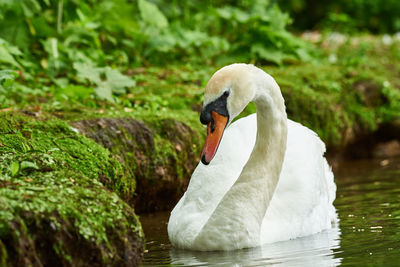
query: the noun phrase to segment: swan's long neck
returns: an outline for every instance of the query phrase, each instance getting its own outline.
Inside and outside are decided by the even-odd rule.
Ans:
[[[206,246],[210,248],[215,247],[215,249],[231,249],[256,246],[259,245],[259,240],[261,224],[274,192],[279,178],[286,149],[287,129],[287,120],[284,103],[279,87],[271,77],[264,75],[261,83],[259,83],[255,98],[253,100],[257,108],[257,135],[255,145],[248,161],[244,167],[239,177],[235,183],[222,199],[213,213],[196,238],[196,243],[199,247]],[[228,243],[230,247],[225,247]]]
[[[266,186],[259,188],[254,187],[255,190],[260,190],[264,195],[264,201],[257,204],[267,206],[260,210],[261,219],[264,217],[266,209],[272,196],[278,181],[286,149],[287,131],[287,120],[283,98],[277,85],[269,92],[266,90],[261,90],[254,100],[257,108],[257,135],[255,145],[248,161],[244,167],[242,172],[236,183],[261,183]]]

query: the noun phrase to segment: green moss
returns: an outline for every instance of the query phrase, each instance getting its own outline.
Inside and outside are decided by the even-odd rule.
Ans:
[[[106,148],[123,164],[126,171],[131,180],[137,180],[136,192],[131,182],[121,182],[124,186],[117,188],[112,186],[113,181],[111,181],[111,188],[130,204],[136,204],[137,210],[142,212],[152,210],[156,205],[159,210],[174,205],[174,199],[179,198],[189,177],[199,159],[201,145],[203,141],[203,130],[201,135],[185,123],[175,119],[156,116],[142,117],[142,120],[131,118],[132,114],[128,113],[119,113],[120,118],[100,118],[76,121],[70,123],[77,129]],[[166,196],[167,201],[159,195]],[[170,188],[165,191],[165,187]],[[169,195],[168,190],[173,196]]]
[[[18,237],[25,236],[31,244],[47,238],[40,235],[40,229],[47,225],[56,233],[69,232],[76,235],[78,239],[82,239],[99,247],[100,251],[105,262],[112,262],[113,257],[119,253],[115,244],[116,239],[125,239],[129,232],[136,233],[138,239],[142,239],[142,232],[139,221],[129,206],[119,198],[117,194],[106,189],[100,181],[102,177],[112,181],[117,190],[126,175],[119,161],[113,158],[108,151],[91,140],[76,133],[69,124],[54,119],[45,121],[33,120],[29,117],[11,113],[0,115],[0,207],[0,240],[8,240],[4,250],[4,242],[0,244],[0,253],[11,253],[13,260],[25,254],[17,247],[10,247],[15,242],[14,233]],[[59,238],[52,246],[53,253],[70,262],[72,257],[67,253],[72,249]]]

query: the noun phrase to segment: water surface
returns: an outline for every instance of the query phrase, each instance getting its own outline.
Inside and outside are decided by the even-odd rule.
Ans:
[[[369,160],[353,161],[343,164],[335,174],[335,180],[338,187],[337,196],[335,203],[340,220],[338,227],[315,235],[277,243],[267,244],[262,247],[225,252],[197,252],[175,249],[170,245],[166,231],[169,212],[158,213],[140,216],[147,239],[145,255],[142,266],[266,266],[270,265],[287,266],[328,266],[349,265],[372,266],[400,266],[400,159],[392,159],[390,160]]]

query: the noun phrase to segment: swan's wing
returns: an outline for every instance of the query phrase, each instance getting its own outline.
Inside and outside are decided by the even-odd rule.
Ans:
[[[171,213],[170,219],[168,225],[168,231],[171,242],[176,246],[180,246],[179,242],[191,242],[197,235],[227,191],[231,188],[233,184],[239,176],[242,169],[247,161],[254,146],[257,128],[256,115],[252,114],[233,123],[226,129],[216,154],[210,164],[206,166],[200,162],[193,173],[187,190]]]
[[[334,218],[336,213],[332,203],[335,198],[336,188],[333,179],[333,174],[323,155],[325,152],[325,146],[316,133],[298,123],[288,120],[288,133],[287,148],[279,182],[263,222],[261,238],[263,243],[273,242],[283,240],[291,239],[316,233],[331,227],[331,222]]]

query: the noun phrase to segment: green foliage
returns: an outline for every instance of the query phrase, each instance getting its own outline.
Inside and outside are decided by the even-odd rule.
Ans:
[[[15,77],[8,77],[0,89],[4,93],[0,98],[0,109],[31,102],[26,96],[30,95],[35,100],[42,99],[48,95],[55,95],[58,101],[51,104],[56,108],[67,99],[87,105],[98,106],[105,100],[109,102],[118,102],[118,96],[132,90],[135,85],[134,77],[128,77],[122,73],[135,66],[153,64],[164,65],[171,62],[210,63],[225,64],[231,62],[244,61],[256,63],[274,63],[279,65],[290,62],[311,59],[310,46],[288,32],[285,27],[291,22],[289,16],[281,12],[278,6],[267,0],[245,1],[239,4],[230,4],[223,1],[211,2],[185,1],[175,2],[142,0],[138,1],[116,0],[65,1],[57,0],[0,1],[0,68],[11,69],[19,74]],[[72,92],[78,92],[80,87],[84,92],[74,97]]]
[[[307,60],[309,55],[306,49],[306,45],[285,30],[286,25],[290,23],[290,19],[287,14],[282,13],[276,5],[272,6],[268,6],[267,2],[256,1],[254,5],[250,7],[250,11],[244,10],[234,7],[225,7],[217,9],[218,15],[223,19],[221,23],[231,25],[225,29],[219,29],[226,32],[230,36],[229,43],[233,44],[233,48],[236,56],[246,61],[246,58],[254,59],[255,62],[262,60],[279,64],[283,64],[283,60]]]
[[[11,46],[8,42],[2,39],[0,39],[0,63],[4,63],[7,64],[7,63],[14,67],[21,68],[21,65],[15,60],[15,56],[19,56],[22,54],[20,50],[16,47],[15,46]]]
[[[164,14],[160,11],[156,5],[152,3],[145,0],[138,0],[138,5],[141,17],[144,22],[150,25],[152,25],[158,28],[164,28],[168,26],[168,21]]]
[[[394,33],[400,31],[400,2],[397,0],[352,0],[354,1],[339,0],[313,1],[311,0],[278,0],[280,6],[294,17],[294,27],[300,30],[305,30],[317,28],[322,29],[328,29],[332,31],[348,32],[353,33],[358,31],[365,32],[367,31],[375,33]]]
[[[114,43],[115,39],[111,34],[105,34],[106,29],[100,20],[119,1],[102,1],[101,5],[96,5],[96,1],[48,1],[26,0],[19,4],[20,1],[9,1],[0,3],[0,28],[4,29],[0,33],[0,55],[0,67],[19,69],[19,78],[15,80],[12,86],[6,83],[7,89],[2,88],[9,95],[13,92],[14,97],[0,99],[0,107],[6,107],[24,102],[24,92],[31,90],[39,94],[34,88],[40,88],[41,94],[50,93],[59,95],[59,91],[65,91],[65,88],[81,85],[87,85],[87,80],[81,79],[84,74],[82,69],[73,68],[73,66],[86,65],[90,66],[98,72],[101,80],[94,84],[93,95],[102,100],[113,101],[112,93],[122,93],[126,86],[134,86],[134,81],[121,73],[114,64],[107,64],[113,62],[126,64],[127,57],[125,52],[119,51],[107,54],[104,46]],[[93,3],[95,10],[90,7]]]
[[[0,70],[0,85],[2,86],[6,86],[7,82],[8,84],[13,81],[18,76],[15,71],[9,70]]]
[[[149,53],[156,59],[158,54],[164,58],[183,59],[191,61],[224,64],[241,61],[258,63],[263,62],[269,62],[281,64],[285,61],[302,60],[310,59],[310,47],[287,31],[286,27],[291,21],[287,14],[282,13],[277,5],[273,5],[270,1],[264,0],[258,1],[246,1],[233,5],[225,4],[221,1],[201,4],[196,2],[182,2],[173,7],[173,12],[168,12],[169,4],[159,1],[160,8],[165,11],[170,22],[168,27],[162,30],[156,31],[147,24],[144,28],[151,36]]]
[[[41,60],[41,66],[47,69],[51,74],[56,75],[70,66],[70,62],[95,61],[102,65],[108,62],[133,63],[139,64],[143,62],[163,63],[171,59],[202,60],[213,61],[220,53],[228,54],[233,61],[239,58],[246,61],[258,61],[262,60],[279,63],[287,57],[301,59],[307,54],[307,46],[284,29],[290,22],[289,17],[280,11],[279,7],[266,0],[250,1],[235,5],[230,5],[220,1],[203,5],[193,2],[159,2],[153,3],[147,0],[135,2],[119,0],[85,1],[52,1],[24,0],[20,6],[16,1],[9,1],[0,5],[2,8],[0,26],[8,30],[0,32],[1,37],[27,52],[31,52],[32,59]],[[118,46],[118,52],[112,52]],[[275,54],[269,57],[269,53]]]
[[[84,83],[86,78],[90,83],[95,85],[95,92],[98,97],[103,100],[107,100],[113,103],[112,93],[122,94],[126,92],[124,87],[135,87],[135,81],[122,74],[118,71],[114,69],[107,67],[100,68],[96,68],[86,64],[80,63],[74,63],[74,68],[77,72],[77,77]]]
[[[32,88],[26,86],[20,83],[16,82],[16,78],[19,76],[16,71],[4,69],[5,70],[0,70],[0,109],[9,107],[18,103],[27,101],[30,97],[35,96],[39,96],[43,95],[45,91]]]

